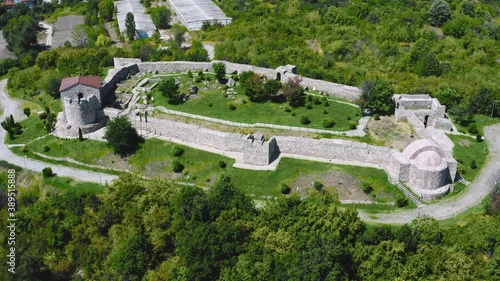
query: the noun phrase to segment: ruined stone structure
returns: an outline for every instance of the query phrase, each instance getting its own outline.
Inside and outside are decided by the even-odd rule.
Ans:
[[[429,132],[430,127],[440,130],[439,134],[441,139],[437,138],[441,143],[443,138],[447,138],[443,131],[452,131],[452,124],[445,114],[445,106],[440,104],[438,100],[427,95],[394,95],[393,98],[396,108],[396,121],[407,121],[411,124],[416,133],[421,139],[414,142],[407,146],[402,153],[398,152],[392,154],[388,170],[391,180],[395,182],[401,181],[407,184],[413,191],[424,199],[433,199],[448,192],[450,183],[455,181],[457,169],[457,161],[453,158],[451,149],[445,150],[433,140],[433,135]]]
[[[268,165],[276,159],[278,158],[280,152],[275,138],[274,137],[267,141],[263,135],[249,135],[246,140],[243,153],[244,155],[244,162],[248,164],[259,165]]]
[[[63,110],[63,122],[62,126],[73,134],[78,134],[78,128],[81,128],[83,133],[88,133],[96,130],[100,128],[104,125],[106,120],[103,110],[103,96],[101,90],[101,86],[100,77],[96,76],[78,76],[63,79],[59,90],[61,98]]]
[[[447,193],[449,189],[449,184],[455,179],[457,163],[452,157],[447,156],[443,150],[433,141],[429,139],[421,139],[413,142],[406,147],[402,153],[396,152],[392,154],[388,171],[391,179],[393,182],[401,181],[405,183],[417,194],[425,199],[432,199]]]
[[[428,126],[432,126],[438,129],[450,131],[452,130],[452,125],[450,120],[446,118],[445,111],[446,107],[440,104],[436,98],[432,98],[428,95],[394,95],[393,98],[396,108],[395,114],[397,122],[408,121],[414,127],[419,137],[423,127],[424,130]],[[427,137],[423,135],[422,138]]]

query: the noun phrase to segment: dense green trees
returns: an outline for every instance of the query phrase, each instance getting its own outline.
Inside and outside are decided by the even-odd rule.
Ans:
[[[162,95],[168,99],[168,103],[173,104],[177,104],[181,102],[182,102],[182,98],[179,92],[179,87],[174,78],[164,78],[158,85],[158,89],[162,94]]]
[[[4,37],[7,43],[8,48],[12,50],[19,56],[27,52],[33,48],[37,43],[37,22],[32,17],[28,16],[20,16],[20,17],[11,19],[2,30]]]
[[[377,78],[378,79],[364,81],[361,85],[362,94],[362,98],[361,103],[363,108],[371,109],[374,113],[385,114],[391,114],[394,108],[392,97],[395,93],[394,89],[391,83],[383,79]]]
[[[143,141],[142,137],[138,135],[137,130],[133,127],[131,123],[126,116],[119,116],[108,122],[106,131],[104,137],[108,143],[113,149],[115,153],[120,155],[123,157],[133,153],[139,148],[139,144]]]
[[[158,29],[164,29],[170,27],[170,22],[172,17],[171,12],[171,11],[164,6],[157,6],[157,7],[150,9],[150,14],[153,21],[153,22]]]
[[[20,190],[18,197],[23,203],[19,205],[17,226],[24,231],[18,233],[17,241],[32,241],[17,245],[18,268],[23,280],[76,280],[75,271],[82,269],[83,279],[136,280],[273,280],[497,280],[500,246],[500,217],[478,214],[463,219],[457,224],[441,224],[430,218],[420,218],[407,225],[399,226],[365,225],[353,210],[341,210],[336,207],[332,198],[321,194],[304,199],[294,195],[269,200],[263,208],[256,210],[253,201],[234,186],[229,178],[221,176],[213,187],[206,191],[194,186],[178,186],[159,180],[147,180],[125,173],[99,195],[74,190],[47,192],[41,197],[43,185],[32,180],[32,185]],[[1,280],[14,280],[11,274],[0,271]],[[0,234],[6,236],[6,220],[1,220]],[[0,169],[0,179],[6,179],[6,172]],[[0,249],[0,254],[6,254],[6,247]]]

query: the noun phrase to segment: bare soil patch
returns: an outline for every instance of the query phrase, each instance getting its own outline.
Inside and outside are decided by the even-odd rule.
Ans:
[[[396,122],[394,116],[380,116],[380,120],[370,119],[367,127],[370,135],[374,139],[384,145],[401,151],[409,144],[419,138],[418,137],[413,130],[410,124],[406,122]]]
[[[338,195],[338,200],[357,200],[370,201],[373,199],[361,190],[361,181],[357,178],[344,172],[336,171],[328,171],[330,172],[316,173],[305,175],[301,175],[296,178],[292,185],[292,191],[305,196],[309,192],[314,189],[313,185],[314,181],[321,181],[323,184],[323,189],[327,192],[333,195]]]

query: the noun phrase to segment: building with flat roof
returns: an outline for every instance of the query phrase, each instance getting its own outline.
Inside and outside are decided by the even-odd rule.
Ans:
[[[202,26],[203,22],[207,21],[213,24],[219,24],[226,25],[232,22],[232,18],[226,16],[224,12],[216,5],[210,0],[168,0],[175,11],[181,18],[185,26],[190,30],[200,30]]]

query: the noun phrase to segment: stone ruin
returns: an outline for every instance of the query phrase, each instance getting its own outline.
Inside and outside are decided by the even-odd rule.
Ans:
[[[255,135],[251,134],[246,139],[243,153],[244,157],[244,163],[249,164],[255,165],[262,166],[268,165],[278,158],[280,152],[275,138],[274,137],[269,140],[265,139],[264,135],[259,134]]]

